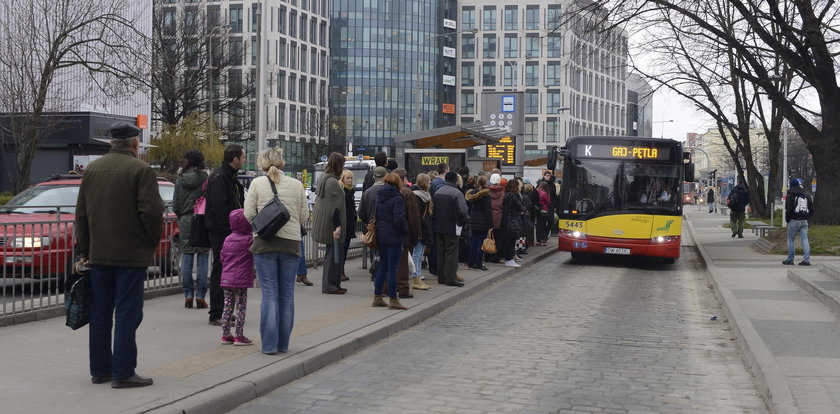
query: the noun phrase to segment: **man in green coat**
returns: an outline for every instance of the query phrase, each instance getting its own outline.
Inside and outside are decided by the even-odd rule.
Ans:
[[[137,360],[136,331],[142,320],[142,314],[146,269],[151,263],[162,234],[162,215],[165,207],[160,196],[155,173],[146,163],[138,159],[140,129],[126,122],[120,122],[111,126],[112,150],[89,165],[82,180],[76,205],[75,232],[82,263],[91,267],[91,279],[89,350],[91,381],[96,384],[111,382],[112,388],[127,388],[152,385],[152,379],[138,376],[135,371]]]
[[[325,168],[325,172],[318,181],[316,196],[312,219],[313,225],[311,236],[315,242],[325,244],[326,248],[322,278],[322,292],[326,294],[345,294],[348,290],[341,287],[341,260],[342,249],[335,246],[342,246],[345,236],[340,230],[345,227],[346,213],[344,200],[345,194],[339,180],[341,176],[344,164],[344,156],[338,153],[332,153]]]

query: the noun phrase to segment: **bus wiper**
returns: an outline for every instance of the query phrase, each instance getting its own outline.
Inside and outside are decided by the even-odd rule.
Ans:
[[[587,218],[594,218],[595,214],[597,213],[604,208],[613,197],[617,191],[613,190],[603,201],[593,208],[593,209],[587,216]]]

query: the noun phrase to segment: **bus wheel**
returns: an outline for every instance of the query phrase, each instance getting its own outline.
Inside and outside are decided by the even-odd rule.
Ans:
[[[663,263],[666,264],[674,264],[676,259],[674,258],[663,258]]]
[[[575,260],[581,260],[585,257],[584,256],[582,253],[578,252],[571,252],[571,258]]]

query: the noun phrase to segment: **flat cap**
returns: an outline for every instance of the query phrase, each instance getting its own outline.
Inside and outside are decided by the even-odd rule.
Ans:
[[[141,130],[135,126],[127,122],[115,122],[110,127],[110,134],[113,139],[124,139],[136,137],[140,136]]]
[[[373,176],[376,178],[383,178],[388,172],[386,168],[381,166],[379,166],[373,169]]]

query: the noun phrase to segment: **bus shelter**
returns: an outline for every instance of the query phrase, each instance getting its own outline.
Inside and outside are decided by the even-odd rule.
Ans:
[[[395,136],[395,143],[410,143],[415,148],[461,149],[468,148],[476,146],[496,143],[506,136],[511,135],[503,129],[487,125],[479,121],[472,123],[412,132]]]

